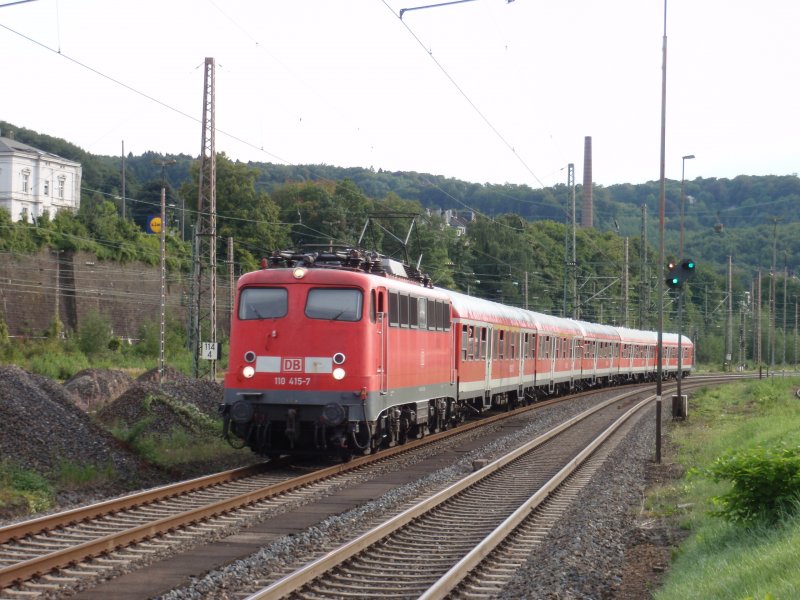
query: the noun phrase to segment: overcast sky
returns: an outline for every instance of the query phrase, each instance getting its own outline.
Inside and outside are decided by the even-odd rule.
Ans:
[[[398,14],[400,10],[435,2],[404,0],[41,0],[12,5],[13,0],[0,0],[0,53],[3,57],[0,120],[65,139],[94,154],[119,155],[123,139],[126,152],[200,153],[205,57],[216,60],[216,150],[235,160],[420,171],[482,183],[519,183],[537,188],[566,182],[568,162],[575,163],[577,183],[582,182],[584,137],[593,137],[593,180],[601,185],[659,180],[664,0],[483,0]],[[797,173],[800,163],[800,2],[796,0],[669,0],[667,14],[666,177],[680,180],[683,155],[697,155],[686,163],[686,178]]]

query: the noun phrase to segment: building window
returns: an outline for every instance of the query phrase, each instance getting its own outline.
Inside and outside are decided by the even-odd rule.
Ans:
[[[43,192],[45,196],[49,196],[50,188],[50,184],[49,180],[45,180],[44,183]]]
[[[30,172],[28,171],[23,171],[22,174],[22,192],[24,193],[28,193],[29,191],[30,176]]]
[[[65,189],[65,178],[61,177],[60,176],[58,183],[58,196],[60,199],[64,199]]]

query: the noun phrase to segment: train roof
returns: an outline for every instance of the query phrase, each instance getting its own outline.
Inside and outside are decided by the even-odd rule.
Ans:
[[[447,294],[450,300],[456,317],[481,321],[492,320],[499,318],[505,320],[509,326],[526,327],[544,331],[557,331],[575,335],[579,335],[581,331],[577,325],[569,320],[495,302],[440,288],[436,288]]]
[[[577,324],[580,327],[584,337],[589,336],[593,338],[598,338],[605,339],[617,342],[621,341],[621,335],[618,328],[609,325],[599,324],[585,321],[575,320],[573,322]]]
[[[645,344],[653,345],[657,343],[657,332],[634,329],[623,327],[617,327],[621,337],[625,342]]]

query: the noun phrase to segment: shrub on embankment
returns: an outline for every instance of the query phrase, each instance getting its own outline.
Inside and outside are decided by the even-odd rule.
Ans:
[[[692,532],[677,553],[663,587],[653,595],[658,600],[670,600],[689,597],[707,599],[750,598],[755,599],[800,597],[800,452],[800,400],[796,395],[800,380],[775,378],[707,389],[692,395],[688,420],[671,428],[670,439],[676,450],[675,459],[687,469],[686,476],[672,485],[658,489],[649,496],[648,505],[653,512],[670,515]]]

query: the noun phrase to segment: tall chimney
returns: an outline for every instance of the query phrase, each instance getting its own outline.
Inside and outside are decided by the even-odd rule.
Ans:
[[[593,228],[593,209],[592,186],[592,141],[591,136],[586,136],[584,150],[584,172],[582,194],[582,205],[581,224],[583,228]]]

